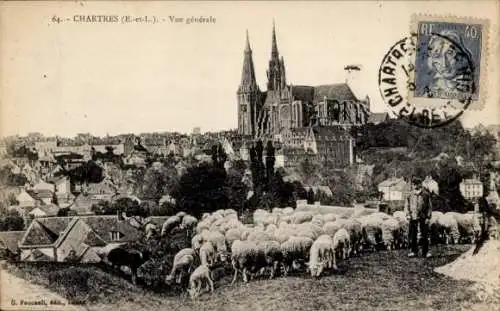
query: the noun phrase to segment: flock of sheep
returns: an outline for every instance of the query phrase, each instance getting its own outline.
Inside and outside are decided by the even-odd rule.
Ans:
[[[326,269],[337,269],[337,260],[344,260],[365,251],[374,251],[381,248],[389,250],[408,247],[408,220],[403,212],[396,212],[392,215],[365,208],[336,208],[320,207],[311,209],[301,208],[294,209],[288,208],[275,208],[270,212],[259,209],[253,213],[253,224],[245,224],[240,221],[236,212],[232,209],[218,210],[210,214],[204,214],[199,221],[194,217],[181,212],[165,221],[161,230],[162,235],[167,234],[176,227],[190,229],[193,235],[190,248],[181,249],[174,257],[172,269],[164,282],[181,282],[182,278],[189,275],[189,293],[192,299],[201,293],[202,286],[205,282],[207,290],[213,290],[212,268],[229,262],[234,272],[232,285],[237,279],[239,273],[246,283],[253,277],[267,275],[272,278],[279,274],[286,276],[290,271],[305,270],[313,277],[320,277]],[[479,219],[473,214],[447,213],[433,212],[431,222],[431,243],[471,243],[480,232]],[[146,231],[149,237],[154,228],[150,227]],[[195,267],[195,262],[201,262],[199,266]]]

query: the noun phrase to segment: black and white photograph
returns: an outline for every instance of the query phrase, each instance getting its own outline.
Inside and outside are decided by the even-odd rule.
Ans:
[[[500,310],[500,0],[411,1],[8,1],[0,3],[0,310],[73,311],[145,311],[162,310],[197,311],[408,310]]]

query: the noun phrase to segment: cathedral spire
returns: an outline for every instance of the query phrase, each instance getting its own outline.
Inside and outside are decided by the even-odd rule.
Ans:
[[[271,51],[272,58],[278,58],[279,55],[277,45],[276,35],[275,26],[275,22],[273,18],[272,38],[272,53]]]
[[[254,67],[252,55],[252,51],[250,45],[248,31],[247,29],[246,34],[246,44],[244,52],[244,58],[243,65],[241,82],[238,91],[239,92],[251,91],[257,86]]]
[[[245,52],[249,51],[251,52],[250,44],[249,39],[248,29],[247,31],[246,29],[246,45]]]

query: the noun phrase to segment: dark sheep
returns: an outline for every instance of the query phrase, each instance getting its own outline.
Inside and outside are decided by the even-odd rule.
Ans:
[[[149,252],[145,251],[143,252],[135,250],[128,250],[121,248],[115,248],[109,252],[107,256],[107,260],[111,263],[114,268],[119,269],[122,265],[130,268],[132,275],[132,281],[135,286],[136,283],[137,269],[143,264],[150,258]]]

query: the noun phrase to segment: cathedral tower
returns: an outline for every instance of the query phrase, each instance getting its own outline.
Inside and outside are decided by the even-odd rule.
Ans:
[[[271,58],[269,62],[269,68],[267,71],[268,82],[267,87],[267,91],[275,91],[279,92],[286,87],[286,81],[284,63],[283,56],[280,60],[277,44],[275,26],[274,22],[273,20],[272,41],[272,45]]]
[[[249,41],[248,30],[246,36],[246,45],[244,53],[244,57],[241,82],[237,90],[238,106],[238,133],[244,135],[250,135],[255,136],[256,132],[258,110],[260,106],[259,102],[260,98],[260,91],[256,82],[255,72],[253,63],[252,52]]]

